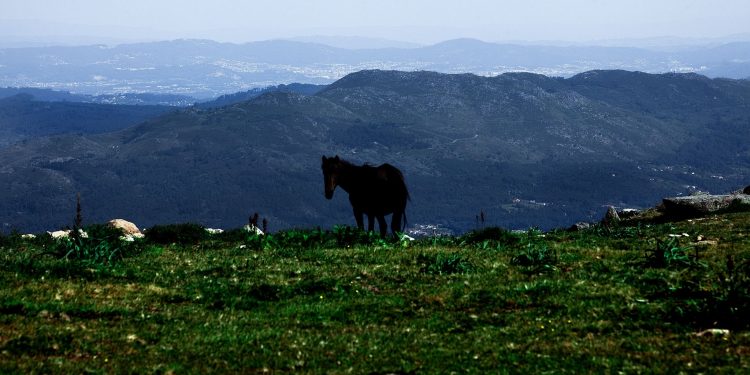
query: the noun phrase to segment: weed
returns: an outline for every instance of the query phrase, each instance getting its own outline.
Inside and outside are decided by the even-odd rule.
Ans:
[[[647,250],[646,259],[646,265],[653,267],[686,266],[695,264],[694,259],[690,258],[689,253],[690,247],[685,247],[679,246],[679,241],[674,237],[670,237],[666,240],[657,240],[655,249],[651,250]]]
[[[526,247],[514,256],[511,258],[511,264],[520,266],[533,268],[535,273],[542,270],[554,270],[559,260],[557,252],[554,250],[549,248],[546,243],[537,243],[529,241]]]

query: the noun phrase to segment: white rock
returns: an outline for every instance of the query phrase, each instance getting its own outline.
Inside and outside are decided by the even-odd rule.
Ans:
[[[113,219],[106,224],[110,227],[120,229],[125,235],[132,234],[141,234],[141,232],[137,226],[133,223],[126,220],[120,219]]]
[[[243,228],[245,231],[256,234],[257,235],[264,235],[263,231],[253,225],[248,224],[243,227]]]
[[[54,239],[65,238],[69,237],[71,230],[60,230],[51,232],[48,231],[47,233]]]

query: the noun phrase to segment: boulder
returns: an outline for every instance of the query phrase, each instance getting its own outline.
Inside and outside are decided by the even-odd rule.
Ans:
[[[743,194],[710,195],[709,194],[692,196],[663,198],[663,209],[665,214],[676,216],[699,216],[724,211],[750,211],[750,195]]]
[[[120,229],[124,235],[130,235],[134,237],[137,237],[142,234],[138,227],[134,223],[121,219],[113,219],[106,224],[110,227]]]
[[[570,227],[570,228],[567,230],[572,232],[585,230],[590,228],[591,224],[587,222],[578,222]]]
[[[73,231],[68,229],[68,230],[48,231],[47,233],[54,239],[69,238],[72,232]],[[78,229],[79,236],[82,238],[88,238],[88,234],[84,231],[82,229]]]
[[[641,212],[640,210],[631,208],[627,208],[619,211],[617,213],[620,219],[629,219],[638,216]]]
[[[614,206],[609,206],[602,222],[605,225],[610,225],[616,223],[620,221],[620,218]]]

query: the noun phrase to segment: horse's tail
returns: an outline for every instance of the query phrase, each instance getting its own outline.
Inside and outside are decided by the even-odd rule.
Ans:
[[[407,225],[406,206],[407,202],[411,200],[410,195],[403,176],[400,171],[398,171],[401,179],[402,187],[403,185],[404,203],[402,212],[403,218],[403,225],[401,231],[405,232]]]

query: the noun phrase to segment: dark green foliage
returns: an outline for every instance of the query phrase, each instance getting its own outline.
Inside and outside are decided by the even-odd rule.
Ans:
[[[379,233],[364,231],[356,227],[344,226],[335,226],[331,232],[332,237],[335,239],[336,246],[341,247],[350,247],[356,245],[365,245],[386,246],[389,242],[390,237],[382,238]]]
[[[428,254],[424,253],[417,255],[416,262],[421,265],[420,272],[433,275],[465,274],[473,271],[475,267],[471,262],[460,255],[455,253],[451,253],[437,252],[439,253]]]
[[[70,236],[54,240],[47,236],[42,240],[51,242],[51,249],[49,253],[59,258],[70,260],[75,260],[98,265],[110,265],[122,259],[123,257],[134,254],[137,250],[137,245],[121,239],[123,233],[118,229],[103,225],[92,225],[78,230],[72,231]]]
[[[21,244],[23,240],[20,233],[15,231],[7,235],[0,233],[0,248],[5,247],[17,247]]]
[[[634,225],[626,226],[618,222],[614,222],[608,225],[598,224],[593,225],[588,231],[601,237],[626,239],[641,238],[643,235],[643,224],[637,223]]]
[[[145,231],[145,237],[149,242],[157,244],[169,244],[174,243],[184,245],[194,245],[210,236],[203,226],[192,223],[184,223],[182,224],[158,225],[150,228]]]
[[[688,247],[679,246],[679,240],[675,237],[670,237],[665,240],[657,240],[655,248],[651,250],[647,250],[646,259],[646,264],[652,267],[685,266],[692,264],[694,259],[691,259],[689,252],[690,248]]]
[[[473,231],[461,237],[461,242],[462,246],[471,245],[476,245],[485,244],[489,242],[504,247],[511,247],[520,243],[520,237],[503,228],[495,227],[491,227]]]
[[[312,230],[291,230],[278,232],[272,235],[271,236],[273,246],[277,248],[298,249],[311,249],[336,246],[335,245],[329,232],[324,231],[319,228]]]
[[[266,235],[260,252],[243,249],[246,232],[212,235],[187,250],[182,246],[147,244],[143,251],[128,253],[112,267],[97,267],[93,263],[46,256],[54,241],[44,235],[0,248],[0,373],[165,373],[169,372],[370,373],[492,373],[509,371],[523,373],[608,373],[614,370],[631,373],[745,373],[750,368],[748,324],[750,297],[750,214],[720,215],[690,222],[644,225],[636,235],[531,230],[518,236],[520,243],[498,249],[478,247],[490,238],[462,246],[456,238],[412,241],[403,251],[399,240],[378,240],[347,230],[298,230]],[[703,247],[699,264],[643,268],[643,252],[669,233],[680,233],[679,247]],[[105,228],[86,228],[92,237],[106,237]],[[338,247],[337,237],[344,234],[350,247]]]
[[[554,269],[559,260],[557,252],[551,249],[545,243],[535,243],[529,242],[526,247],[511,259],[511,264],[527,267],[533,267],[538,270],[544,269],[547,270]]]
[[[655,280],[650,287],[650,298],[665,300],[667,306],[663,313],[664,319],[671,322],[677,322],[701,329],[712,328],[726,328],[734,330],[743,330],[750,327],[750,322],[747,318],[750,313],[750,260],[746,259],[735,266],[733,256],[728,256],[725,270],[715,278],[708,278],[704,268],[686,269],[678,280],[672,281],[672,285],[665,285]],[[688,261],[679,261],[683,264]]]
[[[385,238],[381,237],[379,233],[364,231],[355,227],[343,226],[335,226],[331,231],[323,230],[319,228],[311,230],[296,229],[261,235],[250,232],[245,232],[244,236],[230,235],[234,238],[240,237],[246,247],[253,250],[278,250],[289,251],[311,249],[349,248],[355,246],[375,246],[389,248],[399,245],[403,247],[407,246],[409,242],[399,241],[389,236]]]

